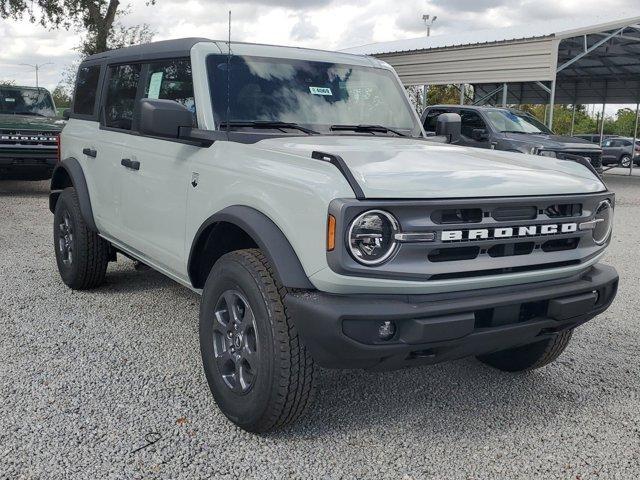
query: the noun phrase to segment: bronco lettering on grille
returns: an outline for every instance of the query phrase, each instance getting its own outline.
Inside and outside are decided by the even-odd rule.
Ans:
[[[441,241],[445,242],[450,241],[473,241],[493,239],[501,239],[517,237],[527,237],[552,235],[578,232],[578,223],[565,223],[563,224],[554,224],[513,227],[501,227],[481,229],[450,230],[441,232]]]

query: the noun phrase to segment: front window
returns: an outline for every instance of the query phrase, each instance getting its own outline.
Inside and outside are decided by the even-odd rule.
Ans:
[[[48,91],[42,88],[0,87],[0,114],[28,115],[50,117],[55,117],[56,113],[51,96]]]
[[[553,133],[545,125],[533,117],[523,113],[505,110],[488,110],[486,114],[490,121],[497,131],[504,133],[546,134]]]
[[[277,122],[292,123],[317,132],[326,133],[341,131],[332,127],[340,125],[377,125],[398,131],[405,135],[419,136],[421,130],[401,86],[392,72],[384,69],[311,61],[239,56],[212,55],[207,60],[214,116],[217,124],[240,124],[250,122]],[[384,130],[367,134],[383,134]]]

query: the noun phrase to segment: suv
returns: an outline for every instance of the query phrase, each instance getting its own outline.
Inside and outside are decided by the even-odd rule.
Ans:
[[[423,112],[422,121],[427,132],[435,132],[436,119],[440,114],[448,112],[460,114],[462,118],[462,136],[458,144],[466,146],[531,154],[563,159],[576,160],[584,157],[599,173],[603,173],[601,161],[602,149],[591,142],[573,137],[556,135],[542,123],[529,114],[514,109],[493,107],[437,105],[428,108]]]
[[[58,136],[64,125],[64,120],[56,117],[56,110],[52,97],[46,89],[40,88],[0,85],[0,178],[13,178],[39,180],[50,178],[58,157]]]
[[[108,264],[120,254],[148,265],[201,295],[199,338],[205,374],[218,407],[232,421],[248,431],[261,432],[284,425],[299,416],[311,400],[317,366],[332,368],[394,369],[472,356],[498,369],[514,372],[538,368],[556,359],[569,343],[573,329],[607,309],[617,292],[618,276],[614,269],[599,263],[610,240],[615,196],[591,170],[578,163],[549,158],[479,150],[429,141],[394,70],[375,58],[314,50],[183,38],[89,56],[80,66],[73,109],[61,140],[62,159],[51,181],[50,208],[54,215],[54,247],[61,279],[72,289],[92,289],[103,283]],[[455,136],[455,115],[443,115],[440,130]]]
[[[640,165],[640,140],[636,140],[635,148],[633,148],[634,138],[614,137],[604,140],[602,145],[603,149],[603,154],[602,159],[603,165],[608,165],[612,164],[619,165],[625,168],[630,168],[632,157],[635,165]]]

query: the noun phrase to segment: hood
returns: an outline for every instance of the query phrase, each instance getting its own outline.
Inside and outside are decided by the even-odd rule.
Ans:
[[[452,198],[576,194],[606,191],[604,184],[584,166],[571,161],[514,153],[455,146],[420,140],[391,137],[327,136],[300,137],[270,139],[257,142],[256,147],[300,156],[311,161],[312,151],[341,155],[368,198]]]
[[[599,146],[586,140],[567,136],[548,134],[531,134],[509,133],[504,133],[505,137],[509,139],[542,147],[560,150],[600,150]]]
[[[55,131],[61,131],[66,123],[62,118],[52,117],[44,117],[28,115],[0,114],[0,130],[10,130],[25,131],[32,130]]]

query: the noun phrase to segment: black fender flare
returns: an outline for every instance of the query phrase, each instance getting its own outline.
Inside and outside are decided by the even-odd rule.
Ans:
[[[69,186],[66,181],[66,177],[70,178],[77,195],[80,206],[81,213],[85,222],[90,229],[97,232],[98,230],[95,223],[87,184],[85,176],[81,166],[77,159],[70,157],[58,163],[53,172],[49,197],[49,208],[53,214],[59,196],[64,188]]]
[[[240,205],[234,205],[226,208],[208,218],[198,229],[191,246],[188,262],[188,272],[190,280],[193,286],[196,273],[196,257],[202,241],[207,237],[203,234],[212,225],[222,222],[230,223],[238,227],[248,234],[258,246],[273,266],[278,280],[284,286],[290,288],[311,290],[315,288],[309,280],[296,253],[287,238],[277,225],[268,216],[253,208]]]

